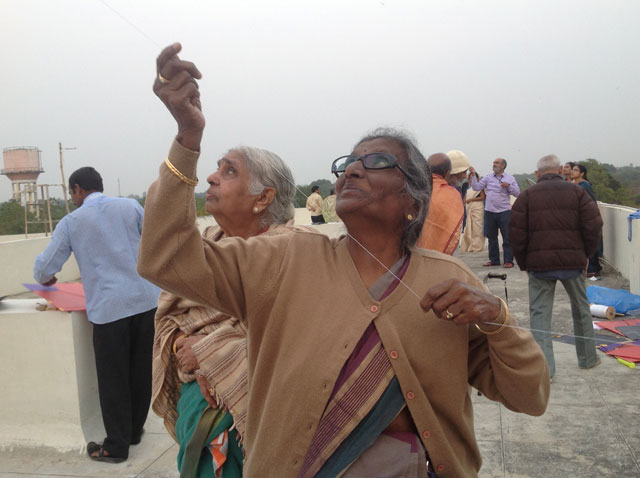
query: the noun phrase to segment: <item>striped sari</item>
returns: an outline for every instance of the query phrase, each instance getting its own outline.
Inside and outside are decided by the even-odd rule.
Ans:
[[[384,431],[406,406],[403,395],[375,326],[372,322],[364,333],[339,375],[304,461],[299,477],[306,478],[312,477],[325,478],[341,476],[352,466],[356,467],[363,454],[375,444],[380,445],[379,441]],[[381,301],[397,287],[409,264],[409,256],[405,256],[380,278],[368,290],[374,299]],[[400,437],[400,441],[408,440],[411,453],[425,452],[417,436]],[[426,477],[427,467],[426,460],[418,465],[417,470],[423,470]],[[390,470],[379,470],[383,473]]]

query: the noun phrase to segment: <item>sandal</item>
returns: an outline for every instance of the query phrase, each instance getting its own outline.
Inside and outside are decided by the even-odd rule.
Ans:
[[[110,455],[106,455],[104,449],[101,445],[94,442],[89,442],[87,445],[87,452],[89,456],[92,460],[97,461],[111,463],[121,463],[127,459],[123,457],[118,457]],[[97,456],[93,454],[97,452]]]

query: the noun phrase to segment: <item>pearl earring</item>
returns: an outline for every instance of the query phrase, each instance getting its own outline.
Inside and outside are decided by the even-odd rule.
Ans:
[[[253,209],[253,213],[256,214],[260,211],[259,210],[257,206],[254,206]]]
[[[409,215],[408,213],[407,218],[409,221],[413,220],[413,217],[410,213]]]

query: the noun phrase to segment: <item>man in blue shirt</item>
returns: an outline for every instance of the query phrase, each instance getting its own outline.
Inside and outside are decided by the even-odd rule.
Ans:
[[[55,276],[73,252],[79,267],[85,292],[88,319],[93,325],[93,337],[101,410],[107,436],[102,444],[91,442],[86,446],[89,456],[94,460],[115,463],[128,459],[129,445],[140,442],[150,403],[151,393],[151,371],[154,330],[154,316],[160,290],[136,274],[137,256],[142,227],[143,209],[136,200],[103,196],[102,178],[94,168],[85,167],[77,170],[69,178],[70,197],[78,208],[59,222],[46,249],[35,259],[34,278],[43,285],[53,285],[57,280]]]
[[[493,161],[493,173],[485,176],[478,181],[473,167],[469,168],[469,180],[471,188],[476,191],[485,190],[486,197],[485,202],[485,226],[489,247],[489,262],[483,265],[488,266],[500,265],[500,254],[498,240],[498,229],[502,235],[503,243],[504,268],[513,268],[513,255],[509,240],[508,228],[511,209],[510,195],[517,197],[520,193],[519,187],[514,177],[504,172],[508,162],[501,157]]]

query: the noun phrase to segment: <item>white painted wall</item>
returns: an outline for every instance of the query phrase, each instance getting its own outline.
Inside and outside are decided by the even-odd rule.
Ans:
[[[105,435],[100,412],[95,365],[92,343],[92,327],[84,313],[69,313],[55,310],[39,311],[35,308],[37,303],[47,303],[41,299],[28,299],[16,300],[6,299],[0,303],[0,364],[0,384],[0,445],[0,449],[19,447],[52,447],[60,451],[82,451],[89,440],[102,440]]]
[[[598,203],[604,224],[603,229],[604,260],[616,269],[626,278],[630,281],[630,292],[640,295],[640,220],[633,220],[631,225],[632,229],[632,241],[628,240],[629,227],[627,218],[629,214],[637,210],[632,208],[604,203]]]

